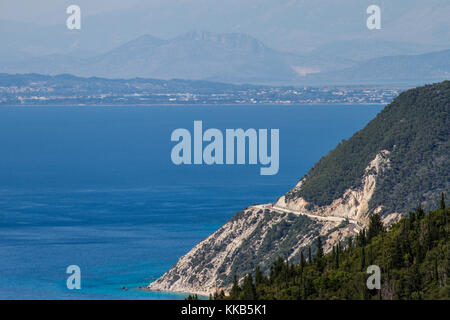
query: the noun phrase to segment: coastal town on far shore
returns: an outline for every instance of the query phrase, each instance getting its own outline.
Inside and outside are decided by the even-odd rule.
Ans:
[[[14,75],[0,74],[0,105],[147,105],[171,105],[186,104],[203,105],[230,104],[234,105],[269,104],[291,105],[302,104],[385,104],[389,103],[402,91],[408,87],[362,86],[329,86],[323,87],[249,85],[245,84],[228,84],[204,81],[140,79],[121,79],[115,80],[100,78],[83,78],[66,75],[54,76],[46,76],[34,74],[22,75]]]

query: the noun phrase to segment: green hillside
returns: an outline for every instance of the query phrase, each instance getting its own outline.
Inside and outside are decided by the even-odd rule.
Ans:
[[[412,89],[400,94],[392,103],[387,106],[363,129],[354,134],[349,140],[345,140],[316,163],[306,176],[306,180],[301,190],[288,193],[287,198],[301,196],[314,205],[326,205],[342,195],[347,188],[358,187],[366,167],[381,149],[391,151],[389,157],[392,167],[377,179],[377,187],[370,203],[371,209],[381,205],[386,206],[385,210],[391,212],[406,212],[413,209],[416,201],[420,201],[425,210],[437,206],[436,200],[439,194],[450,188],[450,80],[440,83]]]
[[[263,275],[259,269],[255,269],[252,275],[247,275],[242,284],[237,285],[236,279],[228,299],[295,299],[299,300],[316,299],[450,299],[450,248],[449,229],[450,207],[445,207],[444,201],[441,201],[441,208],[427,214],[419,207],[406,218],[397,223],[388,231],[384,231],[378,215],[373,215],[368,230],[363,232],[355,239],[348,238],[347,242],[335,246],[330,253],[323,255],[321,248],[321,241],[319,237],[314,245],[316,254],[312,260],[308,259],[308,250],[304,250],[300,265],[287,264],[282,258],[273,263],[268,276]],[[366,282],[368,276],[367,269],[368,265],[378,265],[381,271],[381,289],[367,289]],[[220,299],[226,296],[218,294],[215,298]]]

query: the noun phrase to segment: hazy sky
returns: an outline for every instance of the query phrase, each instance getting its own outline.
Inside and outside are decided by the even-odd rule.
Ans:
[[[150,15],[155,14],[162,14],[167,17],[178,17],[183,14],[190,15],[197,13],[202,21],[212,17],[216,18],[221,14],[225,19],[231,15],[251,18],[252,14],[260,14],[264,11],[264,18],[275,27],[277,23],[283,23],[286,18],[291,22],[292,14],[296,16],[299,23],[307,16],[314,16],[316,20],[330,19],[329,13],[337,17],[346,17],[350,14],[360,12],[360,16],[365,15],[361,10],[372,4],[377,4],[388,10],[384,13],[389,16],[393,14],[400,15],[421,4],[431,7],[438,5],[449,4],[449,0],[397,0],[393,1],[377,0],[252,0],[72,0],[68,1],[64,0],[3,0],[0,4],[0,19],[24,21],[40,24],[55,24],[64,19],[67,6],[74,4],[81,6],[84,16],[89,16],[136,8],[136,14],[143,11]]]
[[[73,3],[81,7],[82,21],[82,35],[86,51],[97,51],[102,48],[106,49],[132,39],[143,34],[150,34],[166,39],[194,30],[201,30],[219,33],[238,32],[246,33],[256,37],[270,46],[281,50],[297,52],[306,51],[323,44],[338,41],[360,39],[375,39],[385,41],[399,41],[430,44],[434,45],[450,43],[450,0],[250,0],[70,0],[1,0],[0,5],[0,20],[11,20],[49,26],[54,30],[46,29],[41,32],[65,32],[66,8]],[[373,3],[379,5],[382,10],[382,30],[370,31],[366,28],[366,8]],[[24,39],[20,26],[16,24],[12,30],[0,30],[15,38],[14,31]],[[7,29],[9,24],[0,24],[0,28]]]
[[[4,0],[0,2],[0,19],[5,20],[26,21],[42,25],[55,24],[66,18],[65,10],[69,5],[74,4],[79,5],[86,16],[100,14],[112,11],[120,10],[135,7],[138,3],[142,3],[142,0],[73,0],[69,1],[61,0]]]

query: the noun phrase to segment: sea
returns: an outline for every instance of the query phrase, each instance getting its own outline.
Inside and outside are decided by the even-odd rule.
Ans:
[[[144,287],[166,272],[184,254],[231,218],[238,211],[253,204],[271,202],[294,186],[321,157],[367,124],[384,106],[377,105],[274,105],[206,106],[64,106],[0,107],[0,299],[184,299],[187,294],[146,291],[138,287]],[[279,172],[275,175],[260,175],[260,165],[175,165],[171,159],[171,151],[176,143],[171,141],[171,134],[175,129],[184,128],[192,132],[195,120],[202,121],[203,129],[216,128],[223,132],[227,129],[279,129]],[[69,289],[67,267],[74,265],[80,267],[80,289]]]

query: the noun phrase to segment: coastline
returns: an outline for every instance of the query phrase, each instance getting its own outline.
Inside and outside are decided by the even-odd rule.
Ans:
[[[200,297],[204,297],[204,298],[208,299],[210,294],[214,294],[214,292],[201,291],[191,290],[188,291],[187,289],[185,290],[179,289],[178,291],[177,289],[173,290],[166,290],[154,289],[150,289],[149,286],[155,281],[152,281],[148,286],[139,288],[139,290],[141,290],[151,292],[158,292],[175,293],[191,295],[196,295]]]

